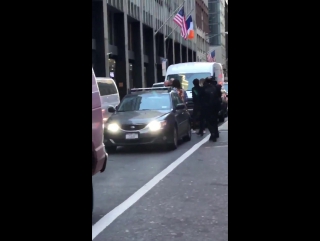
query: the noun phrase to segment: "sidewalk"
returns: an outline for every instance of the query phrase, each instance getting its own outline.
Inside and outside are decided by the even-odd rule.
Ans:
[[[228,121],[227,121],[224,123],[220,126],[219,125],[219,130],[226,131],[228,131]]]

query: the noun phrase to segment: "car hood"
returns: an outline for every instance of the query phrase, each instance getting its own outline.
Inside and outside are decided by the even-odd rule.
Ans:
[[[108,120],[108,123],[112,122],[116,122],[120,124],[146,124],[153,120],[163,116],[170,112],[171,111],[165,110],[149,110],[147,111],[138,111],[118,112],[114,113]]]

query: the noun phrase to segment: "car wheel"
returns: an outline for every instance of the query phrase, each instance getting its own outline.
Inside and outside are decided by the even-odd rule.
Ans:
[[[191,134],[192,136],[191,131],[191,126],[189,122],[188,126],[188,130],[186,135],[183,139],[186,141],[190,141],[191,139]]]
[[[93,212],[93,202],[94,198],[93,189],[93,182],[92,185],[92,214]]]
[[[108,153],[115,153],[117,149],[117,146],[111,146],[106,148]]]
[[[171,150],[175,150],[178,146],[178,133],[176,125],[173,129],[173,134],[171,139],[171,143],[169,145],[168,143],[168,148]]]

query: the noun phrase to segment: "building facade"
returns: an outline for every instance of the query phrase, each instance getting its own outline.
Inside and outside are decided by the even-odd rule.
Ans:
[[[117,84],[121,98],[126,94],[128,89],[135,87],[151,87],[154,82],[162,82],[164,79],[162,67],[162,60],[167,58],[167,66],[171,64],[185,62],[197,61],[197,37],[191,40],[184,40],[180,35],[180,28],[173,22],[173,18],[179,8],[184,6],[186,16],[191,14],[195,25],[195,0],[92,0],[92,64],[97,77],[101,77],[110,76],[114,78]]]
[[[226,0],[208,0],[209,14],[209,34],[208,38],[210,46],[210,51],[211,51],[215,50],[215,54],[216,62],[217,62],[221,63],[225,71],[226,69],[226,34],[224,34],[225,30],[225,6]]]
[[[196,11],[195,9],[196,14],[196,18],[197,30],[196,29],[197,37],[197,61],[201,62],[202,61],[207,61],[207,53],[209,50],[209,44],[207,40],[207,35],[209,32],[209,17],[208,0],[196,0]]]
[[[228,32],[228,0],[226,0],[225,5],[225,32]],[[228,73],[228,33],[226,36],[226,47],[225,45],[226,53],[226,73]]]

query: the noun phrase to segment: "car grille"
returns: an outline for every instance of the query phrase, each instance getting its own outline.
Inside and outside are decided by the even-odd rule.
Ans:
[[[121,125],[121,129],[126,130],[132,131],[136,130],[140,130],[146,127],[146,124],[142,124],[144,125]]]

